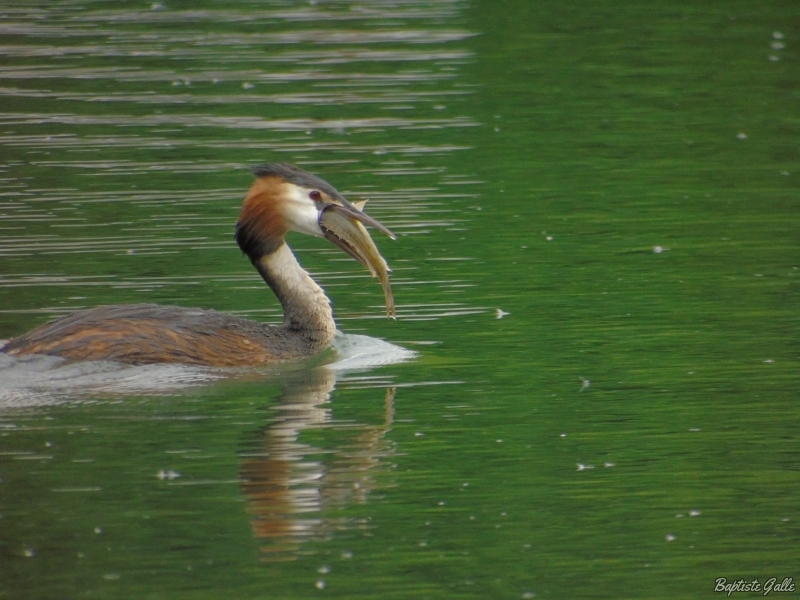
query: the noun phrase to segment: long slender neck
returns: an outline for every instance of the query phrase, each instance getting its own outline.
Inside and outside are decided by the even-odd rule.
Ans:
[[[283,327],[301,334],[318,343],[326,343],[334,336],[336,329],[329,300],[323,291],[299,264],[291,250],[285,243],[281,243],[276,250],[254,261],[253,264],[280,301],[284,312],[284,320]]]

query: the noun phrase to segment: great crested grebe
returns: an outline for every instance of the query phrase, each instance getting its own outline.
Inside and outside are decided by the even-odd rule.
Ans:
[[[394,306],[388,280],[388,267],[362,223],[373,227],[396,239],[388,229],[361,211],[363,204],[353,205],[327,182],[293,165],[278,163],[255,167],[252,171],[256,179],[245,196],[235,231],[235,240],[277,297],[285,313],[282,325],[270,325],[211,310],[149,304],[102,306],[78,312],[43,325],[7,343],[0,351],[13,355],[44,354],[79,360],[108,360],[132,363],[182,363],[215,366],[251,366],[306,357],[317,353],[329,344],[336,330],[329,299],[298,262],[283,238],[290,231],[325,237],[378,276],[383,286],[388,316],[394,318]]]

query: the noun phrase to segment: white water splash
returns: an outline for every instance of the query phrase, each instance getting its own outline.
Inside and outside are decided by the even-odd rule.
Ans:
[[[376,338],[360,335],[338,333],[334,339],[333,346],[338,355],[336,362],[324,365],[324,367],[335,371],[343,371],[362,370],[410,361],[417,356],[416,352],[406,349]]]

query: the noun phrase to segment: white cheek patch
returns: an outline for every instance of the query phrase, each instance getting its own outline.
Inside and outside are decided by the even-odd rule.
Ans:
[[[308,190],[298,187],[292,185],[285,197],[287,201],[284,205],[284,217],[291,231],[322,237],[324,235],[318,224],[319,213],[313,201],[309,197],[309,193],[313,190]]]

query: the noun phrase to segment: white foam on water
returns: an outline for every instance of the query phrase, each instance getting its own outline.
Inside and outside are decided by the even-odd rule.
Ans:
[[[417,353],[382,340],[362,335],[336,333],[332,346],[338,356],[335,362],[323,366],[336,371],[343,371],[362,370],[406,362],[416,357]]]

